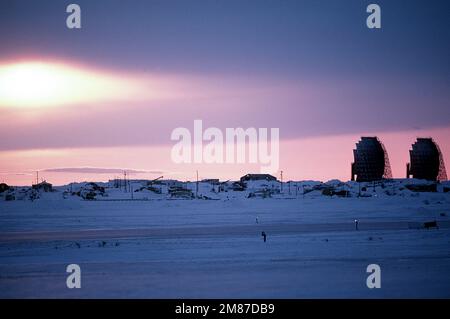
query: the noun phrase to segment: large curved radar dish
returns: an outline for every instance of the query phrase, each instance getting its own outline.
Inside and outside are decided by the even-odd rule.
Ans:
[[[356,149],[353,150],[354,157],[354,161],[352,164],[352,170],[351,179],[360,182],[366,182],[375,181],[392,178],[392,174],[389,160],[387,152],[382,142],[376,137],[361,137],[361,140],[356,145]]]
[[[411,177],[419,179],[423,179],[433,181],[443,181],[447,180],[447,176],[443,157],[439,147],[432,138],[417,138],[416,142],[412,144],[412,148],[410,151],[410,163],[407,164],[407,178]]]

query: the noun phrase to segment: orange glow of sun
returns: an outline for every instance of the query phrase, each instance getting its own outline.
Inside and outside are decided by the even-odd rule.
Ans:
[[[80,68],[64,64],[40,62],[23,62],[17,63],[0,65],[0,107],[14,107],[18,108],[37,107],[58,106],[70,104],[102,101],[128,97],[133,95],[136,88],[132,83],[119,76]]]

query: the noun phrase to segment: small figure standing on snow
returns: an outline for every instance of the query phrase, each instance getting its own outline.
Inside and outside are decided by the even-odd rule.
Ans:
[[[354,220],[355,226],[355,230],[358,230],[358,225],[359,221],[356,219]]]
[[[261,234],[263,238],[264,242],[266,242],[266,233],[263,231]]]
[[[258,217],[256,217],[256,224],[260,223],[259,222]]]

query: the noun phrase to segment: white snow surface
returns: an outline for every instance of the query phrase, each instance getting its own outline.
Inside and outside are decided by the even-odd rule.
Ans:
[[[38,192],[38,199],[28,200],[29,189],[16,188],[10,192],[17,200],[5,201],[6,194],[0,195],[0,298],[385,298],[450,298],[450,192],[443,192],[448,183],[439,184],[436,192],[413,192],[404,185],[426,185],[430,183],[414,180],[396,180],[382,184],[332,181],[327,183],[310,181],[285,183],[280,193],[280,182],[250,182],[246,191],[217,192],[218,186],[202,183],[189,183],[184,186],[193,192],[193,200],[170,197],[167,185],[151,185],[161,188],[161,195],[147,189],[136,191],[145,184],[139,182],[131,183],[133,192],[115,188],[108,183],[95,183],[105,188],[105,194],[95,196],[96,200],[85,200],[74,193],[92,190],[87,182],[54,188],[54,192]],[[66,285],[66,265],[80,264],[82,288],[69,290]],[[381,268],[381,289],[369,289],[366,285],[368,264],[378,264]],[[348,197],[322,195],[322,188],[348,191]],[[263,189],[272,193],[269,198],[253,197],[248,199],[249,194]],[[437,221],[439,229],[423,229],[422,224],[428,221]],[[262,240],[261,231],[267,233],[267,243]],[[359,229],[355,230],[355,219]]]

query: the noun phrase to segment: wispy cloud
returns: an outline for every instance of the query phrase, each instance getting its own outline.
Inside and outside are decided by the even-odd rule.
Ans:
[[[127,172],[127,174],[163,174],[163,171],[153,170],[141,170],[121,168],[109,168],[87,167],[73,167],[69,168],[52,168],[41,170],[42,172],[61,173],[71,173],[94,174],[122,174],[123,172]]]
[[[30,176],[34,175],[32,173],[28,173],[14,172],[0,172],[0,175],[18,176]]]

